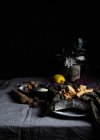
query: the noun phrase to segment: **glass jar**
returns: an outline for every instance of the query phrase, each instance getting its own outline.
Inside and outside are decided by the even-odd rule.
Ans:
[[[75,65],[71,66],[73,67],[68,68],[64,68],[63,74],[65,77],[67,81],[72,82],[76,81],[76,80],[80,79],[80,77],[81,71],[80,73],[81,69],[81,66],[77,64]]]

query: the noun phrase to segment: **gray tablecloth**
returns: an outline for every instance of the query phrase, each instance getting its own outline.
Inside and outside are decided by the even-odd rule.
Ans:
[[[35,108],[29,107],[29,105],[16,103],[9,95],[8,93],[14,86],[19,84],[22,82],[24,82],[32,80],[43,82],[45,81],[44,79],[40,78],[17,78],[7,81],[9,82],[8,86],[3,87],[5,88],[0,89],[0,140],[46,140],[85,140],[94,139],[94,138],[96,135],[95,129],[94,128],[89,120],[89,118],[72,118],[62,117],[54,115],[42,117],[40,116],[41,108],[42,107],[41,104],[39,106]]]

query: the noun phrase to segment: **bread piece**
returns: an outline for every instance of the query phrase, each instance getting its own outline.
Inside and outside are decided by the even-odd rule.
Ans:
[[[68,93],[64,94],[64,98],[67,100],[68,99],[72,99],[73,96],[69,93],[67,92]]]
[[[74,88],[72,86],[68,85],[67,88],[68,88],[68,92],[72,94],[76,94],[76,92]]]
[[[79,85],[79,86],[76,90],[76,92],[78,92],[82,90],[85,90],[86,88],[86,86],[84,85]]]
[[[30,83],[33,88],[37,88],[39,85],[39,84],[33,81],[30,81]]]
[[[93,92],[93,89],[92,88],[90,89],[81,90],[80,92],[77,92],[77,96],[79,97],[90,92]]]
[[[28,97],[22,93],[17,90],[13,90],[12,89],[11,94],[14,98],[14,99],[23,104],[27,104],[34,107],[37,105],[37,101],[35,100],[34,102],[34,99]]]
[[[27,87],[30,92],[32,89],[32,85],[28,83],[27,82]]]

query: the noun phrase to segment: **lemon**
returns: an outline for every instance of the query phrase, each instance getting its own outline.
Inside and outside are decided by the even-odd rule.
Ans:
[[[62,83],[62,85],[65,81],[65,77],[63,75],[59,74],[55,74],[53,77],[54,82],[58,83]]]

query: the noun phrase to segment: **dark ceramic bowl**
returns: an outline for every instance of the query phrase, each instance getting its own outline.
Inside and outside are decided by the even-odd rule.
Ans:
[[[34,88],[30,91],[27,91],[27,86],[28,85],[24,84],[22,85],[17,89],[19,90],[24,94],[31,98],[36,97],[37,97],[41,100],[51,100],[53,98],[54,94],[54,93],[49,90],[46,86],[44,88],[43,84],[40,88],[40,86],[36,88]]]

